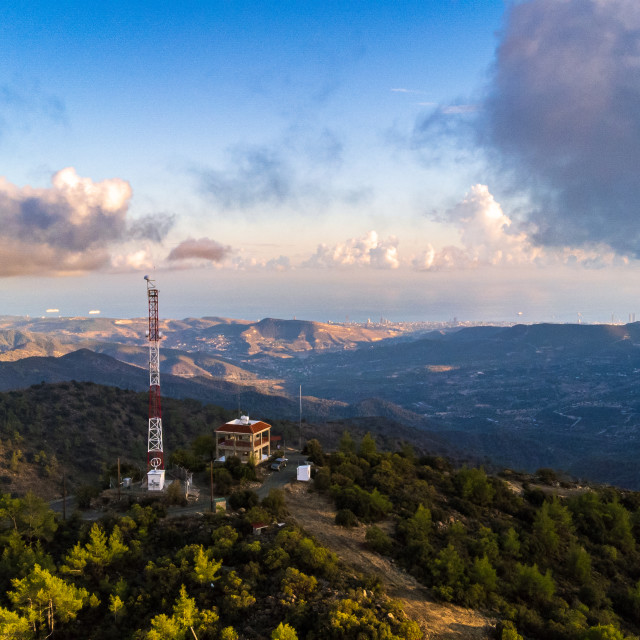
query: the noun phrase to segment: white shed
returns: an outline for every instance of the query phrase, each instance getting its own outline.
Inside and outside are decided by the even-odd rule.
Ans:
[[[308,482],[311,478],[311,465],[303,465],[298,467],[297,468],[297,480],[299,481]]]

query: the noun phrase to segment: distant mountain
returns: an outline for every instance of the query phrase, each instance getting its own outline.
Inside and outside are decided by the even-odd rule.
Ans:
[[[298,320],[264,319],[256,322],[215,317],[198,318],[188,318],[181,320],[161,320],[161,327],[165,337],[163,346],[190,352],[204,351],[212,355],[235,358],[264,355],[283,357],[314,351],[352,349],[360,344],[401,337],[411,329],[394,325],[346,325]],[[147,319],[73,318],[32,318],[0,316],[0,329],[11,329],[48,335],[65,343],[92,341],[143,345]]]
[[[144,369],[126,364],[106,355],[96,353],[87,349],[81,349],[58,358],[40,357],[27,358],[14,362],[0,362],[0,391],[22,389],[41,382],[52,383],[67,381],[90,382],[137,391],[148,391],[149,381],[148,374]],[[198,376],[187,379],[168,374],[161,375],[162,395],[177,398],[190,398],[232,409],[239,409],[254,415],[270,415],[282,418],[297,418],[299,414],[299,400],[276,394],[270,394],[242,385],[215,378]],[[342,417],[350,413],[346,403],[304,397],[305,416],[315,419]]]
[[[75,348],[51,336],[23,331],[10,329],[8,330],[0,330],[0,361],[15,361],[26,357],[39,356],[60,356]]]
[[[174,349],[165,348],[160,350],[160,366],[162,372],[182,377],[191,377],[200,376],[217,378],[240,383],[247,382],[259,385],[260,379],[257,374],[232,364],[220,358],[201,352],[191,353]],[[149,356],[149,347],[136,346],[102,342],[92,343],[87,344],[87,348],[97,353],[105,354],[123,362],[144,368],[148,368]]]

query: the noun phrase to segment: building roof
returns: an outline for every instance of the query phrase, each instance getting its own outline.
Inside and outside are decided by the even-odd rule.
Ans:
[[[217,432],[232,433],[255,434],[271,428],[271,425],[259,420],[249,420],[248,416],[243,416],[239,419],[233,420],[219,427],[215,431]]]

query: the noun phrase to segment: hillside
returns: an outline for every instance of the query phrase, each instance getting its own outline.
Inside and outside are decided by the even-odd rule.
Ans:
[[[637,560],[640,541],[640,494],[601,486],[577,486],[545,468],[535,477],[505,471],[496,476],[431,455],[416,456],[410,447],[381,452],[370,435],[355,439],[345,431],[335,452],[327,454],[316,440],[307,441],[307,454],[315,463],[314,483],[287,485],[284,492],[274,489],[260,503],[258,494],[239,488],[228,499],[231,512],[209,515],[165,517],[169,495],[148,497],[142,507],[131,493],[110,507],[99,521],[84,523],[77,517],[59,522],[34,495],[15,500],[0,494],[0,618],[1,630],[17,639],[50,635],[55,622],[56,636],[65,640],[90,637],[94,640],[170,637],[186,639],[190,630],[199,640],[287,638],[291,640],[386,638],[390,640],[470,640],[475,639],[634,640],[640,630]],[[235,467],[231,461],[216,470],[216,485]],[[259,538],[251,530],[256,521],[266,526]],[[33,610],[33,602],[43,602],[42,615]],[[29,620],[36,630],[29,636]]]
[[[82,382],[62,382],[55,384],[39,384],[18,392],[0,393],[0,459],[2,463],[0,482],[4,490],[23,495],[30,488],[49,498],[58,497],[62,491],[61,480],[65,472],[70,488],[85,483],[97,484],[106,467],[114,465],[119,457],[123,462],[142,469],[146,463],[148,412],[148,394]],[[237,414],[212,405],[204,406],[198,402],[163,398],[163,425],[165,450],[169,452],[188,445],[196,436],[208,433]]]
[[[367,435],[357,441],[345,432],[337,452],[325,454],[317,442],[308,442],[309,454],[318,465],[313,488],[334,503],[335,525],[326,517],[327,503],[309,495],[296,510],[312,519],[311,529],[331,548],[341,549],[347,558],[357,554],[354,540],[363,539],[367,551],[382,555],[394,568],[381,577],[392,593],[406,591],[409,581],[395,572],[401,566],[437,600],[483,611],[486,617],[501,618],[499,638],[549,638],[556,640],[633,640],[640,631],[638,565],[640,537],[640,494],[601,486],[581,486],[564,480],[551,469],[541,470],[535,477],[503,471],[496,477],[475,466],[458,466],[438,456],[416,456],[407,446],[398,452],[378,451],[374,439]],[[405,609],[415,617],[427,621],[429,606],[414,587],[412,603]],[[464,613],[451,625],[470,639],[481,624]],[[370,553],[358,564],[386,565]],[[336,532],[336,525],[359,530],[352,535]]]
[[[0,390],[13,390],[22,389],[41,382],[85,381],[139,391],[148,390],[148,374],[144,369],[126,364],[108,356],[85,349],[81,349],[57,358],[35,357],[12,362],[0,362]],[[189,398],[255,414],[264,414],[293,419],[299,416],[299,404],[297,400],[278,394],[278,389],[268,385],[257,388],[207,376],[181,377],[163,373],[161,380],[163,396],[177,398]],[[346,404],[309,397],[305,397],[306,415],[313,419],[343,417],[351,413]]]
[[[390,640],[419,640],[422,634],[418,625],[406,617],[399,604],[390,600],[375,577],[361,576],[288,518],[280,491],[261,502],[243,506],[240,512],[167,519],[164,501],[156,498],[146,505],[121,501],[119,510],[110,511],[97,522],[84,523],[77,518],[59,522],[42,501],[32,495],[16,500],[0,494],[0,514],[10,513],[12,518],[0,518],[0,635],[8,640],[33,640],[52,636],[64,640],[145,640],[197,638],[201,640],[297,640],[379,638]],[[258,539],[251,529],[257,518],[269,524]]]
[[[105,467],[112,466],[119,456],[125,462],[141,468],[146,463],[148,411],[148,391],[137,391],[80,381],[64,381],[53,383],[39,383],[25,389],[0,393],[0,486],[22,495],[30,488],[47,497],[59,496],[63,471],[71,484],[95,483]],[[407,441],[412,442],[418,451],[429,451],[456,456],[456,449],[434,434],[414,429],[391,419],[354,417],[338,421],[303,421],[304,438],[317,438],[327,447],[337,446],[340,435],[346,428],[361,436],[368,431],[375,433],[381,446],[396,447]],[[164,449],[168,456],[187,447],[196,436],[211,434],[216,427],[238,415],[237,408],[225,409],[216,405],[187,398],[179,399],[166,396],[162,398]],[[298,443],[300,432],[298,422],[289,422],[272,413],[255,413],[273,425],[275,434],[283,435],[289,443]]]

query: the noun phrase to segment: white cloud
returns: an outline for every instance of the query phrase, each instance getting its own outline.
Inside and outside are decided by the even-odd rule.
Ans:
[[[397,269],[400,264],[398,254],[398,240],[393,235],[385,240],[380,240],[377,233],[373,230],[361,238],[354,238],[330,247],[324,244],[319,245],[315,253],[302,265],[309,267],[329,267],[368,266],[384,269]]]
[[[461,246],[448,246],[436,251],[430,243],[426,249],[412,260],[412,268],[420,270],[436,270],[461,269],[479,266],[536,264],[541,266],[555,264],[577,265],[587,268],[599,268],[613,264],[620,265],[628,262],[628,257],[618,256],[608,245],[600,244],[578,249],[570,247],[544,248],[535,243],[530,235],[522,231],[511,231],[512,221],[504,212],[500,204],[496,201],[486,185],[475,184],[461,202],[438,217],[438,221],[455,225],[458,230]]]
[[[291,264],[290,259],[286,256],[281,255],[277,258],[269,259],[258,259],[253,256],[246,256],[240,255],[234,257],[230,262],[224,265],[238,271],[243,271],[262,270],[282,272],[289,271],[294,268]]]
[[[441,110],[443,114],[452,115],[471,113],[478,111],[478,105],[470,104],[463,104],[459,105],[454,105],[444,106]]]
[[[416,90],[404,88],[393,88],[392,87],[391,92],[399,93],[412,94],[424,95],[427,92],[420,90]]]
[[[129,253],[125,253],[116,255],[111,258],[111,269],[116,272],[123,272],[146,269],[151,269],[154,265],[154,260],[149,248],[143,248]]]

